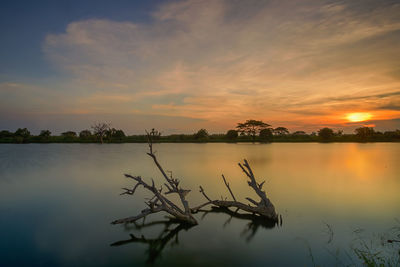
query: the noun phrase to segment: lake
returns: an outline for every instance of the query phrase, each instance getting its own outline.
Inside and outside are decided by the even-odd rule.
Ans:
[[[134,196],[120,195],[122,187],[133,187],[133,181],[123,177],[124,173],[138,175],[150,182],[152,177],[159,185],[164,182],[147,153],[147,144],[0,144],[0,226],[2,230],[0,241],[0,266],[142,266],[149,262],[162,266],[292,266],[326,266],[360,264],[353,248],[364,242],[390,250],[394,248],[383,243],[385,238],[394,238],[391,227],[399,226],[400,212],[400,143],[306,143],[230,144],[218,143],[214,144],[154,144],[158,159],[165,169],[171,171],[173,176],[180,179],[183,187],[192,190],[187,198],[192,207],[206,201],[198,189],[201,184],[211,198],[218,199],[230,196],[221,178],[221,174],[225,175],[237,199],[247,204],[246,196],[257,197],[247,185],[246,178],[237,164],[245,158],[249,161],[258,181],[266,180],[264,189],[283,219],[282,226],[267,227],[223,213],[199,213],[194,215],[200,224],[187,230],[176,224],[166,225],[158,222],[164,220],[164,213],[146,217],[145,225],[110,225],[113,220],[135,215],[145,208],[144,198],[151,196],[140,187]],[[118,242],[131,239],[130,233],[143,242]]]

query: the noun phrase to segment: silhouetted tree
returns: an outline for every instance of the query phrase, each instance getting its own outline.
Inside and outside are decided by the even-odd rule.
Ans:
[[[400,130],[395,130],[397,131],[385,131],[383,135],[384,135],[384,137],[389,139],[390,140],[400,140]]]
[[[18,128],[14,134],[14,136],[16,136],[24,138],[28,138],[30,135],[30,131],[26,128]]]
[[[90,130],[83,130],[79,133],[79,137],[83,139],[86,139],[92,137],[92,134]]]
[[[226,137],[231,140],[235,140],[238,136],[238,132],[235,130],[228,130],[226,134]]]
[[[153,142],[159,140],[162,134],[162,133],[154,128],[151,128],[153,129],[149,132],[149,136],[150,135]]]
[[[118,129],[120,130],[116,130],[113,137],[118,138],[124,138],[126,136],[124,132],[122,131],[124,130]]]
[[[39,136],[42,141],[46,141],[50,138],[51,134],[52,133],[48,130],[41,130],[40,134],[39,135]]]
[[[289,134],[289,132],[287,128],[283,127],[278,127],[274,129],[273,132],[276,135],[285,135]]]
[[[47,130],[41,130],[40,134],[39,135],[40,137],[47,138],[51,136],[51,131]]]
[[[368,140],[374,136],[375,132],[373,128],[371,127],[362,127],[355,129],[356,136],[362,140],[364,141]]]
[[[95,135],[99,138],[101,143],[103,143],[103,139],[106,135],[107,132],[110,128],[110,124],[108,123],[95,123],[91,128],[93,129],[94,135]]]
[[[272,141],[273,137],[273,134],[271,129],[270,128],[266,128],[261,130],[259,135],[261,140],[265,142],[269,142]]]
[[[292,133],[292,135],[297,136],[302,136],[306,135],[306,132],[302,131],[296,131]]]
[[[326,127],[324,128],[323,128],[318,131],[318,135],[323,141],[327,141],[331,140],[334,135],[334,131],[331,129]]]
[[[203,140],[208,138],[209,136],[209,134],[206,129],[201,129],[199,130],[198,131],[198,132],[194,134],[194,138],[198,140]]]
[[[253,141],[254,141],[257,134],[261,132],[260,131],[271,126],[271,125],[268,124],[261,121],[255,120],[247,120],[246,122],[242,123],[238,123],[236,128],[237,128],[240,133],[245,134],[252,137]]]
[[[14,135],[15,134],[7,130],[3,130],[1,131],[0,132],[0,138],[2,138],[13,137]]]
[[[343,134],[343,130],[338,130],[335,134],[335,136],[342,136]]]
[[[68,132],[63,132],[61,135],[64,137],[77,137],[77,136],[76,132],[72,131],[66,131]]]

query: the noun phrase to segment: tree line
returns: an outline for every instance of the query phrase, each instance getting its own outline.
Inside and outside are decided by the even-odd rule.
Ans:
[[[152,128],[152,134],[157,142],[396,142],[400,141],[400,130],[380,132],[371,127],[360,127],[354,130],[354,134],[344,134],[342,130],[335,131],[330,128],[323,128],[316,132],[309,134],[303,131],[290,132],[287,128],[281,126],[274,128],[270,125],[262,121],[256,120],[248,120],[242,123],[238,123],[236,127],[222,134],[211,134],[205,129],[200,129],[196,132],[192,134],[179,134],[163,135],[158,131]],[[147,142],[146,135],[126,135],[122,129],[116,129],[112,127],[110,123],[95,123],[88,129],[83,130],[79,132],[71,131],[64,132],[59,135],[52,135],[51,130],[42,130],[39,135],[32,135],[27,128],[20,128],[13,132],[6,130],[0,131],[0,143],[104,143]]]

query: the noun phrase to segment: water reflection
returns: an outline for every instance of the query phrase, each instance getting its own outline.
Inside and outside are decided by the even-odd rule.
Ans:
[[[225,227],[230,224],[233,218],[235,219],[248,221],[247,225],[244,228],[241,233],[241,237],[243,237],[248,242],[252,240],[257,232],[260,228],[267,229],[271,229],[277,226],[282,226],[282,219],[281,215],[279,221],[269,219],[262,216],[245,213],[241,213],[236,211],[233,211],[227,208],[223,207],[218,207],[214,206],[209,210],[198,210],[203,213],[202,220],[204,219],[207,214],[212,213],[223,213],[229,215],[228,219],[225,221],[223,226]]]
[[[220,179],[222,172],[228,179],[236,197],[243,199],[254,193],[246,184],[241,170],[235,164],[245,158],[249,160],[260,179],[266,180],[265,188],[275,206],[284,216],[284,227],[257,225],[257,220],[245,220],[222,212],[195,215],[199,219],[205,217],[198,226],[179,232],[179,245],[171,249],[169,245],[176,242],[173,235],[166,244],[152,245],[151,255],[163,254],[154,263],[165,266],[310,266],[312,262],[303,243],[295,242],[297,237],[307,239],[318,266],[334,266],[336,261],[326,250],[347,249],[354,240],[353,229],[363,228],[367,233],[381,233],[392,227],[394,218],[399,218],[400,188],[400,143],[354,144],[350,143],[330,144],[273,143],[268,145],[216,144],[158,144],[157,149],[162,164],[172,170],[177,177],[183,177],[182,185],[193,190],[188,196],[188,201],[196,206],[204,202],[204,198],[196,189],[200,185],[207,185],[207,193],[212,196],[218,196],[227,189]],[[141,210],[142,202],[120,196],[120,188],[132,185],[123,176],[123,172],[141,175],[147,179],[154,178],[156,182],[161,179],[151,160],[145,154],[147,150],[146,144],[113,144],[103,146],[92,144],[56,144],[36,145],[0,145],[0,215],[0,227],[4,230],[0,239],[0,266],[143,266],[150,252],[148,243],[138,242],[116,247],[109,245],[114,241],[131,239],[130,233],[140,239],[142,233],[147,240],[167,236],[180,224],[170,224],[164,234],[165,224],[157,224],[152,228],[131,226],[126,233],[123,228],[110,225],[110,221]],[[137,200],[149,197],[146,191],[137,191]],[[387,240],[400,240],[397,235],[390,235]],[[393,246],[398,250],[399,242],[392,242]],[[350,259],[344,261],[344,265],[352,264]],[[157,215],[154,220],[163,219]]]
[[[137,236],[131,233],[129,235],[130,238],[114,242],[109,246],[121,246],[133,243],[138,243],[147,244],[148,246],[146,251],[147,257],[146,264],[154,264],[158,258],[162,257],[162,252],[167,245],[172,247],[179,246],[179,234],[182,230],[187,231],[196,226],[186,224],[174,219],[164,220],[154,221],[146,223],[143,219],[142,223],[136,222],[124,225],[124,230],[131,231],[139,231],[156,226],[160,226],[163,228],[156,237],[150,238],[142,234]],[[273,229],[271,228],[282,226],[282,216],[279,221],[269,219],[262,216],[250,214],[246,214],[230,210],[229,208],[212,206],[209,210],[200,210],[196,213],[203,213],[201,218],[203,221],[208,214],[225,214],[229,216],[227,220],[223,223],[224,228],[234,220],[243,220],[248,222],[240,233],[240,236],[245,239],[247,243],[253,239],[259,229]]]
[[[182,230],[186,231],[193,227],[193,225],[187,224],[182,223],[176,220],[171,219],[169,220],[159,221],[155,221],[148,223],[143,222],[142,224],[135,223],[133,228],[139,230],[145,228],[160,225],[164,227],[157,237],[153,238],[148,238],[143,235],[139,237],[129,233],[130,238],[126,240],[121,240],[113,243],[109,246],[119,246],[128,244],[133,243],[140,243],[147,244],[148,248],[146,252],[148,254],[146,262],[148,264],[153,264],[161,255],[163,250],[168,243],[171,246],[175,246],[179,245],[179,234]],[[132,228],[125,224],[126,229]]]

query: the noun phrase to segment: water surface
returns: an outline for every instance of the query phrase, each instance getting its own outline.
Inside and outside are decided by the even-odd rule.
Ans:
[[[146,243],[129,243],[118,246],[109,246],[118,241],[131,239],[129,234],[155,240],[159,237],[165,237],[169,232],[163,232],[165,225],[157,224],[150,227],[137,228],[109,224],[115,219],[135,215],[145,208],[143,200],[151,195],[140,189],[135,196],[119,196],[122,187],[131,187],[133,182],[123,177],[123,173],[128,173],[161,183],[161,177],[146,153],[148,147],[144,144],[28,144],[22,145],[6,144],[0,145],[0,226],[2,230],[0,241],[0,265],[9,266],[108,266],[143,266],[149,259],[149,254],[156,265],[201,265],[218,266],[222,264],[240,266],[311,266],[313,259],[316,264],[323,266],[335,265],[339,260],[346,264],[356,260],[351,254],[351,247],[356,241],[355,232],[382,233],[393,227],[400,216],[399,204],[400,200],[400,143],[336,143],[328,144],[306,143],[240,144],[219,144],[156,144],[157,155],[164,168],[171,171],[174,177],[181,179],[183,187],[193,189],[188,198],[192,206],[202,204],[205,200],[197,189],[201,184],[211,198],[230,197],[221,179],[222,172],[228,180],[237,199],[244,201],[246,196],[256,197],[247,185],[245,177],[237,165],[244,157],[249,161],[259,181],[266,180],[265,188],[268,195],[283,218],[283,225],[270,228],[255,225],[248,221],[233,218],[223,213],[195,214],[200,225],[187,229],[177,229],[178,225],[167,225],[169,230],[175,230],[170,236],[153,244],[151,251]],[[146,223],[163,220],[163,214],[146,218]],[[333,256],[339,250],[340,257]]]

